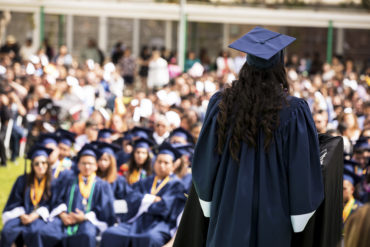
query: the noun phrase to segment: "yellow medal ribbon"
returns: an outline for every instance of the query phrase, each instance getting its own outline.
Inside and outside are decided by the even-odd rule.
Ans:
[[[132,174],[129,175],[128,180],[129,184],[132,184],[137,182],[138,180],[139,182],[140,176],[140,172],[136,170],[134,170]]]
[[[346,222],[347,218],[348,218],[352,210],[353,206],[355,202],[355,200],[353,196],[351,198],[346,204],[343,210],[343,223]]]
[[[58,166],[57,164],[56,170],[54,174],[54,178],[58,178],[58,177],[60,173],[60,172],[64,170],[63,167],[63,166],[62,162],[58,161]]]
[[[37,178],[35,177],[34,179],[34,183],[31,187],[30,192],[30,197],[33,205],[36,207],[39,203],[41,199],[45,188],[46,180],[46,176],[44,176],[44,177],[41,181],[41,183],[39,183]]]
[[[96,175],[97,174],[93,173],[87,179],[87,184],[85,184],[84,180],[83,182],[83,178],[81,174],[79,174],[79,187],[81,195],[87,200],[90,194],[92,186],[94,182]]]
[[[157,188],[158,178],[156,175],[155,177],[152,185],[151,192],[152,195],[156,195],[165,185],[169,182],[170,178],[169,176],[166,177],[158,187]]]

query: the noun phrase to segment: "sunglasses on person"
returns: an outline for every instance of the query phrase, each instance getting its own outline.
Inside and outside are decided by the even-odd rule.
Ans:
[[[43,165],[47,165],[49,163],[46,161],[37,161],[39,162],[35,162],[34,161],[33,166],[37,166],[35,167]]]

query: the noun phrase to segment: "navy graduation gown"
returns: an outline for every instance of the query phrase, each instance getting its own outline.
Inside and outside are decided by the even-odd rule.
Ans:
[[[103,233],[101,246],[129,246],[130,243],[134,247],[146,246],[151,247],[162,246],[171,238],[170,234],[170,230],[175,226],[177,217],[183,209],[185,203],[184,188],[180,180],[175,176],[171,176],[171,180],[158,192],[157,196],[162,198],[160,202],[146,204],[148,206],[142,213],[138,213],[143,207],[146,195],[150,193],[154,179],[154,175],[142,180],[141,180],[133,185],[134,190],[130,195],[128,201],[129,207],[136,209],[136,210],[130,214],[136,216],[125,223],[121,223],[117,226],[109,228]]]
[[[49,217],[50,201],[49,199],[45,200],[44,195],[41,199],[37,208],[33,206],[30,196],[30,187],[26,187],[27,181],[27,175],[22,175],[17,178],[10,194],[2,215],[4,226],[1,235],[1,242],[0,246],[10,246],[21,235],[24,244],[28,246],[40,246],[40,240],[38,230],[45,225]],[[23,225],[19,217],[24,214],[29,214],[33,212],[34,211],[41,216],[29,225]]]
[[[122,150],[116,153],[117,165],[117,171],[119,171],[121,165],[126,164],[129,160],[131,156],[131,153],[127,153]]]
[[[127,204],[126,200],[128,196],[133,190],[126,180],[124,176],[117,175],[117,179],[112,183],[111,184],[110,183],[114,198],[114,208],[116,216],[116,221],[121,222],[125,221],[129,219],[129,215],[128,213],[129,211],[133,211],[132,204]]]
[[[61,243],[65,246],[96,246],[96,242],[95,238],[98,233],[104,231],[109,226],[113,224],[115,220],[113,205],[114,200],[112,190],[109,184],[97,177],[95,179],[95,185],[91,202],[91,208],[89,212],[85,211],[85,207],[82,202],[83,198],[80,192],[76,176],[70,178],[67,184],[64,188],[60,188],[61,190],[50,216],[50,223],[40,231],[41,238],[44,246],[53,246]],[[75,184],[75,188],[73,200],[71,206],[71,211],[75,212],[77,208],[85,212],[85,217],[88,219],[79,224],[76,234],[70,235],[67,234],[68,229],[57,215],[68,210],[73,184]]]
[[[293,231],[290,218],[314,212],[323,200],[323,185],[320,167],[318,135],[308,106],[304,100],[288,96],[288,106],[284,106],[280,113],[280,124],[274,133],[273,143],[265,153],[264,148],[264,134],[261,129],[258,134],[256,148],[250,147],[245,143],[241,143],[240,164],[236,163],[231,157],[227,144],[222,155],[217,154],[217,124],[218,104],[221,98],[219,91],[211,98],[205,118],[204,124],[197,143],[193,159],[193,181],[205,215],[210,215],[210,220],[207,237],[207,246],[279,246],[283,247],[290,246]],[[228,143],[230,139],[230,134],[227,139]]]

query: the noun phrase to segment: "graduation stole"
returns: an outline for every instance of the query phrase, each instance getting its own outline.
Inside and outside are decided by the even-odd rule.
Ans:
[[[70,194],[68,206],[68,213],[72,212],[72,206],[74,199],[75,189],[77,182],[79,185],[80,192],[83,197],[84,197],[83,202],[82,202],[85,207],[85,213],[87,213],[91,210],[91,206],[92,198],[95,186],[95,180],[96,174],[94,173],[88,177],[88,182],[86,186],[84,182],[81,174],[79,174],[78,179],[73,183]],[[74,226],[68,226],[67,229],[67,235],[71,236],[75,234],[78,230],[78,228],[79,224],[75,224]],[[81,187],[81,182],[82,180],[83,187]],[[85,198],[86,193],[88,193],[89,194]],[[88,196],[88,200],[87,201],[85,200]]]
[[[156,195],[169,181],[170,180],[170,176],[167,176],[157,188],[158,178],[156,175],[155,177],[152,185],[151,192],[152,195]]]
[[[80,173],[78,177],[79,183],[79,187],[81,195],[84,197],[83,203],[85,207],[87,203],[87,199],[88,199],[93,187],[93,185],[95,181],[96,174],[94,173],[87,178],[87,183],[86,185],[83,179],[83,177]]]
[[[343,223],[346,222],[347,218],[348,218],[352,210],[353,206],[355,202],[355,200],[353,196],[351,198],[346,204],[343,210]]]
[[[130,174],[128,178],[129,184],[132,184],[140,180],[140,175],[141,173],[137,170],[135,170],[131,173],[133,174]]]
[[[56,170],[54,174],[54,178],[58,178],[58,177],[60,173],[63,169],[62,168],[63,164],[62,166],[62,162],[58,161],[58,166],[57,164]]]
[[[31,187],[30,192],[30,198],[34,207],[36,207],[39,203],[41,199],[45,188],[46,180],[46,176],[44,176],[40,183],[36,177],[34,179],[34,183]]]

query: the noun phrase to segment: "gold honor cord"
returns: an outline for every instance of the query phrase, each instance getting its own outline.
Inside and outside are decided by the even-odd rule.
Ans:
[[[152,195],[156,195],[165,185],[169,182],[170,178],[169,176],[166,177],[161,184],[157,187],[158,179],[158,178],[156,175],[155,177],[152,185],[151,192]]]
[[[31,187],[30,194],[30,196],[32,203],[34,206],[35,207],[38,205],[41,200],[45,188],[46,180],[46,176],[44,176],[44,177],[39,184],[37,177],[34,178],[34,183]]]
[[[351,198],[346,204],[343,210],[343,222],[345,222],[349,216],[352,210],[353,206],[355,202],[355,200],[353,196]]]
[[[79,187],[81,195],[84,197],[83,201],[83,205],[86,206],[87,202],[87,200],[89,197],[91,190],[93,184],[96,176],[96,174],[94,173],[87,178],[87,183],[86,185],[83,179],[81,174],[79,174]]]

